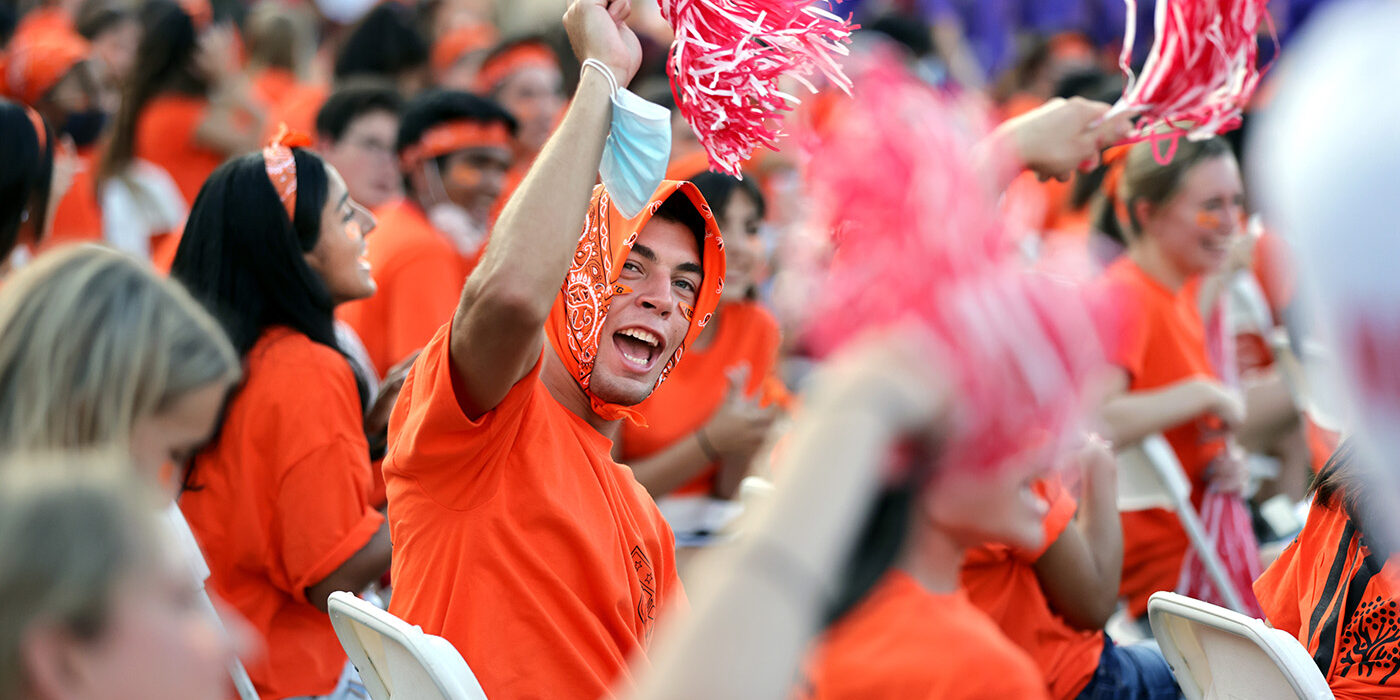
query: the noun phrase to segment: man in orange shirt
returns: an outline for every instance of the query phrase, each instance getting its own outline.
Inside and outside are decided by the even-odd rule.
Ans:
[[[403,101],[396,91],[387,87],[365,85],[341,88],[332,93],[316,116],[317,151],[344,177],[351,199],[372,210],[378,210],[401,196],[402,188],[395,147]]]
[[[1028,549],[992,543],[969,552],[961,573],[962,585],[972,602],[994,620],[1009,639],[1029,654],[1042,671],[1051,696],[1058,700],[1112,698],[1151,700],[1178,698],[1179,688],[1160,651],[1151,645],[1117,646],[1102,630],[1116,607],[1123,552],[1122,532],[1116,502],[1116,465],[1105,446],[1092,446],[1080,453],[1083,501],[1078,504],[1054,475],[1040,480],[1034,486],[1035,493],[1050,505],[1043,522],[1045,538],[1039,547]]]
[[[640,65],[640,46],[626,23],[631,8],[626,0],[574,0],[563,21],[584,67],[576,96],[556,133],[507,205],[451,319],[421,353],[401,392],[391,423],[390,450],[384,465],[394,552],[392,613],[455,644],[491,698],[599,698],[628,679],[629,662],[644,656],[660,610],[684,600],[675,571],[673,537],[653,502],[627,469],[610,458],[611,441],[622,418],[640,419],[632,407],[647,397],[704,327],[719,300],[724,264],[718,228],[698,191],[689,183],[664,182],[638,217],[624,220],[603,188],[594,188],[611,117],[610,81],[626,85]]]
[[[516,122],[497,104],[464,92],[440,91],[422,95],[407,106],[397,135],[396,154],[406,196],[377,210],[378,228],[368,243],[367,256],[380,290],[371,298],[345,306],[341,316],[359,334],[378,373],[383,377],[391,367],[426,345],[440,326],[452,317],[466,279],[476,264],[486,239],[490,210],[501,193],[505,175],[511,164],[511,141]]]

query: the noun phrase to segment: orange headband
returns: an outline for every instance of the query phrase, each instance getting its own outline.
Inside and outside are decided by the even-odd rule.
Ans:
[[[488,94],[495,90],[505,78],[516,71],[526,67],[537,66],[558,69],[559,63],[556,54],[546,46],[536,43],[525,43],[509,49],[487,60],[480,70],[477,80],[478,92]]]
[[[41,115],[31,107],[27,105],[23,105],[26,113],[34,129],[38,145],[38,150],[41,158],[47,147],[47,129]]]
[[[284,122],[269,144],[262,151],[266,173],[286,211],[291,222],[295,223],[295,216],[297,185],[297,173],[294,155],[291,149],[295,147],[307,147],[312,143],[306,135],[290,130]]]
[[[1125,224],[1129,223],[1127,206],[1119,197],[1118,190],[1122,175],[1125,169],[1127,158],[1131,145],[1120,145],[1108,149],[1103,153],[1102,160],[1103,165],[1107,168],[1102,185],[1103,191],[1113,206],[1115,215]]]
[[[426,131],[416,143],[404,149],[400,156],[400,168],[406,172],[411,171],[424,161],[467,148],[493,146],[509,148],[511,144],[511,135],[505,124],[500,122],[482,123],[470,120],[457,120],[438,125]]]

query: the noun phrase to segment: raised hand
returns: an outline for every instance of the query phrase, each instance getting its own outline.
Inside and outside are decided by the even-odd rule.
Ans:
[[[639,69],[641,60],[641,48],[639,40],[626,22],[631,13],[631,0],[573,0],[564,16],[563,21],[576,57],[581,61],[594,58],[606,65],[612,70],[620,85],[627,85]]]

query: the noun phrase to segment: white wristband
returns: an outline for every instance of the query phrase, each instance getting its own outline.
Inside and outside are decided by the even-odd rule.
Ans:
[[[610,86],[610,95],[615,96],[620,88],[616,77],[612,70],[604,63],[594,58],[588,58],[582,64],[581,73],[588,68],[592,67],[598,70],[606,79]]]

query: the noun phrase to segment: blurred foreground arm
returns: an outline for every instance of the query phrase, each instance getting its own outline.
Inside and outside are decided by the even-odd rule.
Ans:
[[[826,370],[808,399],[781,467],[777,490],[733,549],[713,554],[693,589],[692,609],[686,618],[673,620],[652,652],[653,666],[641,675],[633,700],[685,698],[784,698],[834,591],[838,575],[883,478],[882,471],[893,445],[903,437],[932,441],[947,404],[946,389],[912,339],[903,334],[891,334],[860,347]]]

